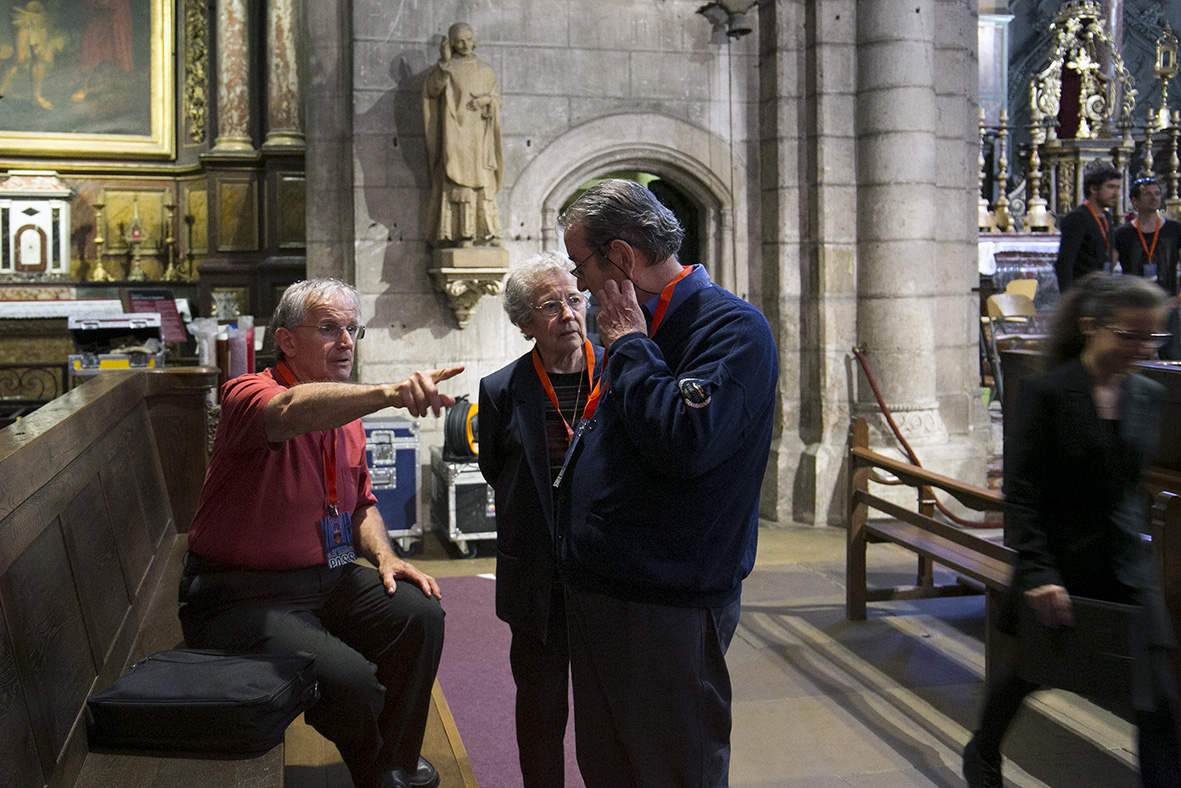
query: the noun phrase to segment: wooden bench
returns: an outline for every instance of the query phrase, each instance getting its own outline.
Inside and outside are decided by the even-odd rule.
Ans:
[[[103,373],[0,432],[0,760],[4,785],[96,788],[138,786],[281,786],[284,758],[281,746],[261,758],[237,761],[155,757],[88,752],[84,703],[88,694],[109,684],[132,663],[151,652],[176,646],[182,638],[176,612],[176,592],[189,524],[200,492],[207,460],[209,396],[217,382],[217,369],[201,367]]]
[[[994,601],[1009,587],[1017,554],[1005,546],[935,518],[935,490],[941,491],[975,512],[1002,512],[1004,498],[999,492],[967,484],[868,449],[868,426],[862,417],[852,421],[849,440],[846,587],[846,615],[849,620],[865,620],[868,602],[984,593],[986,600],[986,665],[995,661],[1000,645],[992,624]],[[867,584],[867,546],[872,543],[892,543],[918,554],[916,578],[914,585],[870,589]],[[910,509],[870,492],[870,482],[912,487],[917,497],[916,509]],[[945,566],[960,576],[954,584],[936,585],[933,565]],[[870,519],[870,510],[887,516]]]

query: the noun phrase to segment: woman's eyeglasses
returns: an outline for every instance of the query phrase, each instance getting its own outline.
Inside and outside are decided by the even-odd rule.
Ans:
[[[564,305],[569,307],[572,313],[576,313],[581,309],[586,302],[586,298],[578,294],[571,294],[563,300],[551,300],[535,306],[533,308],[541,312],[541,314],[547,318],[552,318],[556,317],[562,313]]]
[[[1173,334],[1167,332],[1153,333],[1149,333],[1120,329],[1110,326],[1104,326],[1122,341],[1150,346],[1156,349],[1163,347],[1171,338]]]

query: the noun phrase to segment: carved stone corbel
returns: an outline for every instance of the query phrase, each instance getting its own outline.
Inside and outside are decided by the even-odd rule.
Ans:
[[[503,290],[503,280],[509,269],[509,252],[501,248],[470,248],[437,249],[434,254],[434,267],[428,270],[436,287],[447,296],[460,329],[465,328],[481,296],[486,295],[499,295]]]

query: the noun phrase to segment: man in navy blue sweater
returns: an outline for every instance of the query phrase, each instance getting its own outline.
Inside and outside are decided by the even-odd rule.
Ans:
[[[759,497],[771,441],[778,366],[777,353],[768,322],[758,310],[712,283],[702,266],[683,267],[676,257],[684,235],[676,218],[642,184],[608,179],[587,190],[559,219],[580,288],[589,288],[598,299],[598,329],[607,354],[599,398],[589,403],[558,481],[560,497],[559,561],[566,582],[578,765],[588,788],[647,786],[711,787],[728,785],[732,692],[724,656],[739,620],[741,584],[755,562]]]

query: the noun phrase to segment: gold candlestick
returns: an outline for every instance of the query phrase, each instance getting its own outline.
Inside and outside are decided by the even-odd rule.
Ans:
[[[170,193],[166,192],[164,206],[167,211],[166,227],[164,231],[166,235],[163,242],[167,264],[163,277],[165,281],[182,281],[184,276],[175,263],[175,238],[173,232],[175,221],[175,206],[171,199]]]
[[[93,205],[95,212],[95,240],[96,254],[95,265],[89,273],[88,281],[103,282],[115,281],[115,277],[106,270],[103,264],[103,247],[105,243],[103,211],[105,204],[105,192]]]
[[[124,233],[124,238],[131,251],[131,260],[127,277],[129,281],[143,281],[147,279],[146,275],[141,266],[142,245],[144,238],[144,230],[138,212],[138,196],[133,198],[133,215],[131,223]]]

